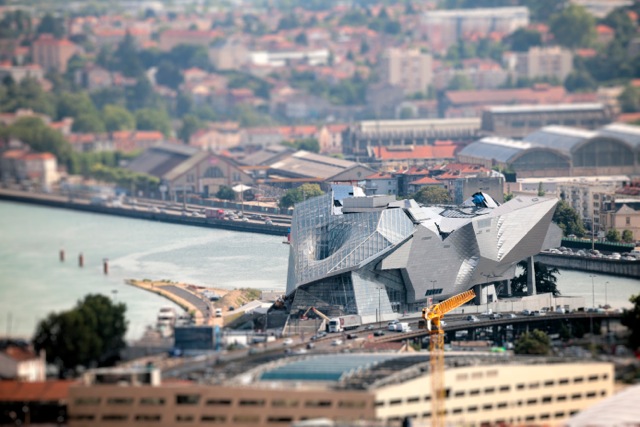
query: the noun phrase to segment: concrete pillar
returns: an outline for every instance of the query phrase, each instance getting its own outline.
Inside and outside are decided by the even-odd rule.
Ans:
[[[486,304],[487,300],[486,298],[486,294],[483,293],[482,285],[480,284],[476,284],[478,285],[474,285],[473,289],[476,295],[474,301],[475,305],[481,305]]]
[[[535,278],[535,274],[534,259],[532,255],[527,261],[528,265],[527,280],[527,293],[529,296],[537,294],[536,287]]]
[[[512,296],[511,284],[511,280],[505,280],[504,283],[504,287],[506,296]]]

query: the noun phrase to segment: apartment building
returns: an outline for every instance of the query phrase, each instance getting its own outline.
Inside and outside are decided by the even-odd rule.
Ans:
[[[503,56],[503,62],[513,78],[517,79],[556,78],[562,83],[573,69],[573,54],[567,49],[562,48],[558,46],[550,47],[532,47],[526,52],[506,52]]]
[[[238,375],[222,382],[214,383],[182,381],[160,382],[158,370],[144,368],[130,371],[113,369],[89,371],[83,383],[69,388],[69,425],[73,427],[90,426],[141,425],[172,426],[177,424],[204,425],[218,424],[232,426],[287,426],[304,420],[327,418],[336,421],[380,422],[390,426],[399,426],[405,418],[426,424],[432,420],[431,386],[428,354],[368,353],[339,353],[284,357],[261,364],[243,365],[228,369],[212,366],[212,371]],[[533,424],[558,425],[577,412],[613,394],[613,365],[606,363],[480,355],[467,353],[446,358],[448,367],[445,372],[447,424],[475,426],[494,424]]]
[[[451,10],[434,10],[426,11],[422,17],[421,27],[423,32],[427,37],[430,45],[436,51],[445,51],[456,42],[472,35],[478,37],[486,37],[493,33],[507,35],[522,27],[526,27],[529,23],[529,10],[525,7],[497,7],[492,8],[455,9]]]
[[[33,61],[47,71],[52,70],[62,73],[66,72],[68,60],[77,52],[77,45],[66,39],[57,39],[49,34],[42,34],[38,39],[33,42],[32,47],[32,53]]]
[[[406,95],[417,93],[426,93],[428,88],[431,84],[433,75],[432,68],[432,56],[417,49],[407,49],[389,48],[383,53],[380,68],[382,81],[391,85],[401,87]]]

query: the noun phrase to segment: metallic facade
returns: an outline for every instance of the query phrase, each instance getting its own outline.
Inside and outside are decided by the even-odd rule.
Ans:
[[[391,318],[394,312],[418,309],[431,297],[442,300],[477,285],[512,279],[518,262],[545,249],[560,246],[561,230],[550,222],[558,199],[553,198],[519,196],[500,206],[484,193],[474,202],[471,198],[458,207],[436,206],[420,206],[413,200],[396,201],[393,196],[365,196],[358,187],[335,186],[331,193],[296,204],[292,221],[287,293],[292,299],[292,309],[305,309],[310,306],[338,308],[342,314],[360,314],[364,321]]]

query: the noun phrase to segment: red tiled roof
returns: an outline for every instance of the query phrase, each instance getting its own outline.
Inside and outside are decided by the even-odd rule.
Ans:
[[[316,126],[312,125],[305,125],[303,126],[285,126],[278,128],[281,134],[286,137],[291,136],[295,136],[306,135],[311,136],[316,134],[318,130]]]
[[[374,156],[382,160],[418,159],[439,159],[454,158],[455,145],[434,146],[426,145],[424,146],[416,146],[406,147],[407,149],[394,150],[387,147],[374,147]]]
[[[18,362],[23,361],[34,359],[38,357],[34,352],[28,349],[19,346],[11,345],[6,348],[3,352],[8,356]]]
[[[28,153],[24,150],[14,149],[6,151],[2,155],[2,157],[6,159],[17,159],[21,158],[27,154]]]
[[[58,380],[56,381],[34,382],[4,381],[0,381],[0,402],[32,402],[36,401],[41,402],[66,400],[68,396],[68,388],[76,382],[72,380]]]
[[[464,104],[500,104],[519,103],[523,102],[530,103],[559,103],[565,98],[566,92],[563,86],[549,87],[542,86],[537,88],[506,89],[488,90],[471,90],[447,91],[446,95],[450,102],[457,105]]]
[[[34,44],[41,45],[73,46],[73,43],[66,39],[55,39],[52,35],[48,34],[42,34],[38,39],[33,42]]]
[[[25,161],[26,160],[46,160],[55,159],[55,156],[51,153],[31,153],[24,156]]]
[[[391,174],[383,172],[377,172],[366,177],[364,178],[369,180],[382,179],[393,179],[393,177]]]
[[[435,179],[426,176],[410,183],[413,185],[415,184],[418,185],[441,185],[443,184],[439,181]]]
[[[606,25],[602,25],[602,24],[596,26],[596,31],[598,34],[609,35],[614,35],[615,32],[614,29]]]

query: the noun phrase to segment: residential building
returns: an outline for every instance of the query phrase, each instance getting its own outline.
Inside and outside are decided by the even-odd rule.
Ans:
[[[203,150],[219,153],[238,146],[241,141],[241,134],[238,122],[223,122],[209,125],[207,129],[201,129],[195,132],[191,137],[189,141],[189,146],[198,147]]]
[[[257,66],[264,66],[278,68],[296,64],[307,64],[315,66],[320,65],[327,65],[329,61],[329,49],[296,49],[298,50],[278,51],[252,51],[249,55],[251,63]]]
[[[352,159],[365,159],[369,158],[372,147],[392,147],[434,145],[436,141],[449,140],[456,143],[476,141],[480,126],[480,119],[472,118],[470,119],[446,119],[402,120],[369,120],[357,122],[351,125],[345,133],[345,137],[343,141],[343,152],[346,157]]]
[[[522,138],[544,126],[557,125],[571,126],[586,129],[594,129],[612,122],[613,116],[610,110],[601,103],[577,103],[573,104],[512,105],[487,107],[482,114],[482,133],[510,138]]]
[[[187,381],[160,381],[157,369],[149,371],[145,368],[99,370],[86,373],[84,381],[69,388],[69,424],[73,427],[152,423],[161,427],[185,423],[200,425],[215,423],[231,426],[251,424],[257,426],[288,425],[320,418],[346,423],[382,423],[386,425],[398,425],[405,419],[425,424],[433,421],[431,380],[427,354],[359,353],[350,354],[327,354],[277,358],[277,364],[260,363],[256,364],[240,363],[238,368],[226,369],[224,381],[212,385]],[[578,412],[613,395],[614,373],[612,364],[568,359],[486,356],[470,357],[471,353],[464,356],[446,356],[444,379],[448,391],[444,406],[448,423],[480,426],[484,422],[492,424],[548,424],[559,425]]]
[[[209,46],[216,38],[225,36],[221,32],[210,30],[197,30],[175,29],[169,29],[160,33],[159,40],[159,48],[163,51],[168,51],[181,44],[185,44],[202,46],[208,49]]]
[[[445,185],[442,181],[426,176],[419,179],[409,182],[407,194],[414,194],[421,190],[422,188],[427,187],[436,187],[444,189]]]
[[[29,382],[18,380],[2,380],[0,384],[0,424],[5,425],[65,425],[69,423],[67,407],[69,395],[69,388],[76,380],[64,380]]]
[[[512,77],[514,80],[521,79],[555,78],[562,83],[573,69],[573,54],[567,49],[562,48],[558,46],[542,47],[535,46],[530,48],[527,52],[506,52],[503,56],[503,60]]]
[[[59,179],[57,168],[57,159],[52,153],[32,153],[24,149],[10,149],[2,153],[0,160],[0,175],[3,182],[10,182],[19,183],[25,185],[33,185],[40,189],[50,189]]]
[[[111,134],[111,136],[115,150],[127,153],[135,151],[144,150],[153,146],[164,143],[168,140],[166,138],[160,131],[116,131]]]
[[[509,74],[499,63],[489,59],[471,58],[462,60],[462,69],[458,69],[453,66],[440,63],[434,67],[433,78],[433,87],[437,90],[446,90],[456,76],[461,75],[468,79],[472,84],[474,88],[480,90],[495,89],[505,84],[508,80]]]
[[[390,85],[401,88],[405,95],[419,93],[426,94],[429,87],[432,81],[432,56],[417,49],[410,49],[388,48],[383,54],[380,63],[380,67],[381,81]]]
[[[32,348],[24,346],[10,344],[0,351],[0,380],[16,380],[26,382],[33,382],[44,381],[46,378],[46,363],[44,350],[40,354],[36,354]]]
[[[212,65],[218,70],[238,70],[250,61],[250,52],[242,41],[235,39],[217,42],[209,50],[209,58]]]
[[[529,24],[529,10],[525,7],[497,7],[493,8],[481,8],[438,10],[429,10],[423,13],[421,24],[422,33],[425,34],[432,49],[438,52],[444,52],[451,46],[459,41],[464,40],[472,36],[484,38],[492,34],[498,34],[505,36],[520,28],[525,27]]]
[[[53,70],[62,73],[66,72],[68,60],[77,52],[77,46],[66,39],[57,39],[48,34],[43,34],[32,43],[32,58],[35,63],[39,65],[46,71]]]
[[[19,82],[26,78],[31,78],[41,82],[44,78],[44,70],[39,64],[31,64],[19,66],[14,66],[9,63],[0,63],[0,80],[10,77],[15,82]]]
[[[443,107],[446,117],[481,117],[484,110],[490,106],[551,104],[549,105],[564,103],[568,102],[566,90],[561,86],[554,87],[544,84],[540,84],[531,88],[509,89],[481,90],[450,90],[445,92]]]
[[[370,175],[365,178],[365,182],[364,191],[367,196],[384,195],[398,195],[398,178],[391,173],[385,172],[377,172]]]
[[[114,141],[108,133],[73,133],[68,136],[68,140],[74,150],[78,152],[101,152],[105,151],[110,152],[116,151],[115,145]]]
[[[394,146],[384,147],[386,146],[369,147],[370,154],[367,163],[374,163],[387,170],[392,169],[397,170],[414,166],[429,166],[445,162],[453,161],[455,158],[455,152],[458,147],[449,141],[436,141],[436,145],[416,145]]]
[[[519,196],[499,206],[488,194],[479,192],[457,207],[434,206],[422,207],[412,200],[396,200],[395,195],[367,196],[358,187],[334,186],[332,191],[327,194],[296,204],[291,224],[290,257],[286,292],[293,309],[306,309],[310,304],[340,307],[341,314],[360,315],[363,324],[389,318],[396,312],[418,310],[426,304],[428,296],[443,300],[475,287],[479,303],[483,304],[483,289],[492,289],[490,282],[512,279],[515,275],[515,264],[548,248],[560,246],[561,230],[550,221],[558,199],[533,196]],[[372,298],[378,288],[384,290],[379,300]]]
[[[348,129],[348,124],[330,124],[328,125],[323,125],[318,132],[317,137],[320,147],[320,154],[342,154],[342,144],[344,132]]]
[[[626,230],[632,231],[634,241],[640,241],[640,198],[619,198],[617,197],[609,202],[604,202],[600,219],[600,229],[604,235],[611,230],[616,230],[621,234]]]

